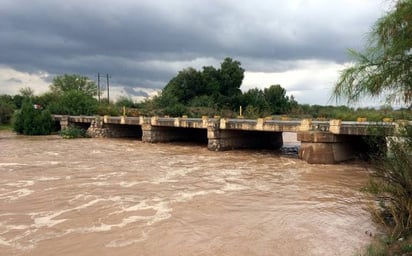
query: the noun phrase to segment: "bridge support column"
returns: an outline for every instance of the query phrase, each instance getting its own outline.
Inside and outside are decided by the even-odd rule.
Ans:
[[[356,154],[356,150],[353,146],[351,142],[351,138],[349,136],[332,134],[328,132],[309,131],[305,132],[297,132],[297,139],[302,142],[299,151],[299,158],[304,160],[311,164],[332,164],[354,158]]]
[[[165,138],[165,132],[163,131],[162,130],[163,127],[152,126],[150,123],[148,125],[147,123],[142,125],[142,141],[145,142],[153,143],[162,142],[166,142],[170,141]]]
[[[68,116],[62,116],[60,120],[60,127],[61,129],[65,129],[69,127],[69,121]]]

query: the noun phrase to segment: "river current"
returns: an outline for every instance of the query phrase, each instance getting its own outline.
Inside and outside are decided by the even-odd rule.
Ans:
[[[370,200],[360,190],[368,178],[368,170],[365,164],[357,162],[334,165],[310,165],[296,158],[271,151],[240,151],[212,152],[207,150],[207,146],[177,143],[151,144],[132,139],[84,139],[66,140],[54,135],[34,137],[19,136],[8,132],[1,132],[0,140],[0,255],[252,255],[354,255],[370,242],[370,233],[374,233],[376,229],[367,210]]]

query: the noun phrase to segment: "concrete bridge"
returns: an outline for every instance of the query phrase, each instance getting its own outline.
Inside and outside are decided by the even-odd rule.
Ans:
[[[72,125],[86,129],[91,137],[136,137],[141,138],[143,142],[155,143],[160,142],[183,141],[194,141],[207,143],[209,150],[218,151],[243,148],[256,148],[279,149],[283,146],[282,132],[297,132],[297,138],[301,143],[298,156],[309,163],[326,164],[331,164],[351,159],[358,154],[368,150],[363,138],[367,136],[384,136],[393,134],[398,127],[398,123],[370,122],[344,122],[340,120],[322,121],[313,121],[309,119],[294,121],[286,121],[262,119],[253,120],[245,119],[211,118],[206,117],[198,118],[138,117],[113,116],[75,116],[53,115],[53,120],[60,124],[61,129]]]

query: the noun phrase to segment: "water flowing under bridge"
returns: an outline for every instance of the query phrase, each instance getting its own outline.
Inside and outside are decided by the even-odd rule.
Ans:
[[[389,122],[347,122],[339,120],[321,121],[316,121],[308,119],[288,121],[264,119],[253,120],[247,119],[211,118],[206,117],[197,118],[141,117],[113,116],[77,116],[53,115],[53,120],[59,123],[62,129],[71,125],[87,129],[90,136],[95,137],[139,137],[144,142],[197,141],[207,143],[209,150],[220,151],[241,148],[260,148],[279,149],[283,146],[282,132],[297,132],[297,138],[301,143],[299,150],[299,157],[309,163],[329,164],[351,159],[358,153],[368,150],[363,138],[367,136],[391,136],[399,126],[399,123]],[[403,124],[412,124],[404,120]]]

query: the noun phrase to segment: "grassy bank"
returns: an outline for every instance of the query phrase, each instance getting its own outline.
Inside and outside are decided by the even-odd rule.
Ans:
[[[370,245],[366,248],[364,252],[358,255],[365,256],[376,256],[399,255],[412,255],[412,238],[411,236],[406,239],[404,237],[394,241],[387,237],[382,237],[378,238]]]

